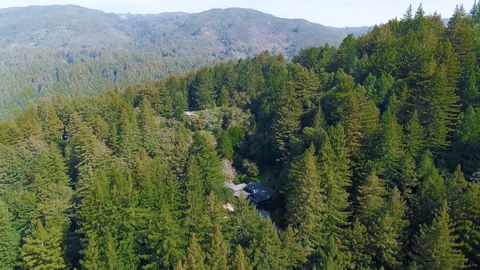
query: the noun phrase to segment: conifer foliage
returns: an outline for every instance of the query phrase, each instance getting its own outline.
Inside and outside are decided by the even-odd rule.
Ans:
[[[349,35],[338,48],[327,46],[304,49],[290,62],[279,56],[263,53],[253,58],[232,61],[133,87],[122,93],[118,89],[95,97],[61,98],[39,103],[9,120],[0,122],[0,269],[193,269],[197,270],[310,269],[478,269],[480,265],[480,99],[479,91],[480,57],[480,8],[477,2],[469,13],[459,6],[446,26],[438,15],[427,16],[421,7],[415,13],[410,8],[404,17],[373,28],[364,36]],[[251,182],[252,190],[237,190]]]

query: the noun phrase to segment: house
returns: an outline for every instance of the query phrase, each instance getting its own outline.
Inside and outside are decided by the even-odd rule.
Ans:
[[[227,181],[226,183],[225,181],[225,186],[233,191],[233,195],[238,198],[239,197],[248,197],[248,194],[243,190],[247,184],[243,183],[235,185],[231,181]]]
[[[244,197],[248,198],[250,202],[258,206],[270,202],[268,201],[272,198],[273,192],[259,184],[260,183],[251,182],[247,184],[243,183],[236,185],[229,181],[225,181],[225,186],[233,191],[233,195],[238,198],[239,197]]]
[[[252,182],[248,183],[243,189],[247,194],[247,196],[251,203],[252,203],[258,206],[261,205],[265,204],[269,202],[273,195],[272,191],[264,187],[258,183]]]

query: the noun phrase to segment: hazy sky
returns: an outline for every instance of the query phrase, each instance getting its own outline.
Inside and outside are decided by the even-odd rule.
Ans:
[[[156,13],[174,11],[197,12],[215,8],[240,7],[255,9],[281,17],[288,18],[302,18],[325,25],[336,26],[354,26],[371,25],[385,22],[392,18],[401,16],[411,3],[415,9],[421,2],[428,15],[436,11],[444,17],[449,17],[457,4],[462,4],[469,10],[473,4],[474,0],[425,0],[421,1],[413,0],[200,0],[75,0],[0,0],[0,8],[17,6],[63,4],[74,4],[102,10],[107,12],[124,13]]]

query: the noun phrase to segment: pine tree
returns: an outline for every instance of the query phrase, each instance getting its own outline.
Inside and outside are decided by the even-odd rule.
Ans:
[[[315,94],[320,86],[320,82],[317,75],[311,70],[300,66],[301,65],[290,65],[288,66],[291,79],[294,83],[294,86],[297,97],[301,100],[301,104],[304,109],[308,109],[312,108],[314,100]]]
[[[319,158],[320,183],[323,187],[326,204],[324,233],[331,233],[336,238],[341,238],[344,233],[344,227],[348,224],[347,220],[350,215],[349,209],[350,205],[348,199],[348,193],[346,189],[350,184],[350,180],[342,177],[342,174],[337,174],[336,161],[336,156],[328,138],[328,136],[324,135],[324,140],[320,149]]]
[[[86,239],[88,239],[88,244],[87,242],[86,247],[83,251],[83,256],[84,256],[80,261],[81,264],[83,268],[89,270],[100,269],[104,267],[102,262],[100,259],[100,251],[96,243],[96,237],[91,236],[87,236]]]
[[[215,97],[213,79],[213,70],[210,68],[204,68],[199,71],[195,74],[188,87],[189,95],[189,101],[190,107],[199,110],[201,110],[215,107]]]
[[[471,104],[478,104],[478,90],[476,86],[478,78],[478,67],[476,63],[475,40],[475,33],[471,18],[468,17],[463,6],[457,6],[448,24],[447,34],[453,46],[461,64],[461,75],[459,79],[457,87],[458,87],[464,108]]]
[[[110,163],[111,159],[110,160],[111,153],[109,149],[94,136],[91,128],[82,121],[79,115],[75,113],[71,115],[67,129],[67,145],[65,150],[69,165],[69,173],[73,180],[78,180],[81,178],[87,179],[92,176],[95,170],[105,167]],[[77,187],[82,184],[77,183]]]
[[[117,127],[118,137],[118,141],[115,147],[115,151],[117,155],[121,157],[128,163],[132,162],[139,148],[140,144],[140,133],[137,122],[136,118],[133,111],[129,109],[124,109],[121,113],[119,121]]]
[[[353,75],[357,65],[358,60],[356,47],[357,45],[357,41],[353,34],[350,34],[344,39],[337,52],[336,57],[337,58],[335,62],[341,67],[345,69],[346,73]]]
[[[185,180],[186,197],[187,203],[186,216],[186,220],[185,222],[187,227],[191,231],[197,231],[198,226],[203,215],[203,211],[205,203],[205,189],[204,184],[201,178],[200,169],[195,159],[190,159],[187,166]]]
[[[406,151],[411,157],[416,158],[420,155],[422,150],[424,147],[424,132],[422,127],[419,121],[417,111],[414,111],[407,124],[405,128],[405,136],[404,140],[406,149]]]
[[[292,87],[288,86],[278,102],[278,110],[274,114],[272,121],[271,127],[273,135],[274,144],[276,148],[278,156],[282,161],[288,161],[291,148],[292,139],[293,140],[300,127],[300,121],[301,109],[300,104],[293,91]]]
[[[223,170],[219,155],[216,150],[216,142],[214,137],[210,134],[203,131],[201,131],[194,134],[193,138],[193,142],[189,150],[191,157],[189,157],[194,159],[198,166],[201,178],[203,182],[205,190],[205,194],[208,194],[213,191],[218,192],[223,185],[225,178],[223,174]]]
[[[350,204],[348,200],[349,195],[347,189],[350,184],[350,179],[345,177],[346,173],[341,173],[345,165],[337,163],[337,157],[326,133],[319,153],[319,167],[320,183],[323,188],[326,205],[324,226],[322,230],[324,235],[327,234],[332,234],[337,239],[344,238],[345,232],[345,228],[348,224],[348,219],[350,215]]]
[[[219,150],[220,152],[223,156],[224,157],[230,160],[233,160],[234,148],[232,140],[228,132],[226,131],[225,131],[221,133],[219,137]]]
[[[285,254],[284,257],[287,269],[292,269],[298,267],[306,262],[310,249],[305,247],[302,243],[300,238],[296,231],[289,225],[286,230],[282,233],[281,237],[282,243],[282,249]]]
[[[15,122],[17,125],[19,129],[19,131],[23,138],[36,137],[40,137],[43,131],[42,132],[42,127],[40,118],[38,113],[34,108],[30,107],[25,110],[25,112],[18,117]]]
[[[94,267],[99,265],[104,268],[115,267],[121,263],[118,258],[117,249],[118,242],[116,236],[120,237],[120,233],[127,233],[125,232],[118,232],[114,229],[121,221],[121,207],[116,208],[112,199],[112,178],[114,173],[110,171],[99,170],[89,179],[84,180],[89,183],[83,190],[83,194],[82,199],[79,203],[76,215],[79,228],[77,231],[82,235],[81,240],[82,248],[80,252],[85,256],[81,262],[83,267],[87,265]],[[127,226],[124,230],[128,230]]]
[[[373,227],[373,235],[374,239],[373,243],[375,250],[375,258],[378,266],[393,268],[398,267],[401,263],[400,251],[404,240],[403,234],[408,222],[405,218],[405,204],[398,189],[394,188],[390,193],[389,198],[386,200],[385,205],[380,214]]]
[[[331,237],[328,237],[327,243],[325,247],[322,252],[321,257],[320,268],[318,269],[331,270],[336,270],[345,269],[346,267],[345,257],[339,249],[335,239],[333,236],[329,236]]]
[[[215,231],[214,236],[211,242],[209,251],[207,254],[207,264],[209,269],[216,270],[228,270],[228,260],[229,248],[223,237],[223,235],[220,229],[219,225],[215,226]]]
[[[476,182],[470,183],[466,193],[465,192],[464,213],[465,213],[460,221],[455,221],[456,225],[456,229],[455,234],[459,235],[459,242],[463,245],[463,249],[468,259],[468,262],[471,267],[478,267],[480,264],[480,223],[478,222],[480,219],[480,184]]]
[[[414,195],[413,193],[417,186],[419,185],[416,170],[416,166],[414,158],[410,154],[406,154],[401,161],[400,171],[400,175],[397,181],[397,186],[405,198],[409,203],[412,201]]]
[[[434,219],[434,214],[441,206],[442,202],[445,198],[445,185],[444,180],[433,163],[433,157],[431,152],[427,151],[421,158],[418,168],[418,172],[417,173],[420,179],[420,184],[416,192],[414,206],[413,206],[415,218],[414,219],[414,224],[417,225],[425,223],[429,223]]]
[[[185,246],[184,239],[180,226],[180,222],[174,218],[170,212],[169,205],[164,203],[158,216],[153,215],[155,220],[148,228],[148,247],[152,250],[150,255],[149,253],[149,259],[150,263],[143,268],[150,269],[169,268],[173,267],[178,260],[183,257],[184,252],[183,251]]]
[[[454,232],[461,249],[467,258],[467,264],[470,268],[477,267],[480,263],[480,258],[479,254],[480,250],[480,225],[478,221],[480,218],[480,184],[475,182],[468,183],[464,177],[460,167],[458,165],[455,171],[447,180],[447,185],[448,191],[447,196],[450,210],[449,215],[454,222],[453,223]]]
[[[416,251],[417,253],[416,262],[421,269],[461,269],[464,265],[465,259],[461,253],[456,248],[455,239],[451,228],[450,219],[448,213],[448,209],[446,201],[444,201],[435,218],[430,225],[422,225],[420,229],[420,234],[416,243]]]
[[[56,232],[56,227],[45,226],[39,221],[35,221],[35,230],[33,235],[24,239],[24,243],[20,250],[21,258],[20,266],[22,269],[35,270],[43,270],[49,269],[53,270],[58,269],[66,269],[65,259],[62,257],[61,242],[61,233]]]
[[[39,155],[38,160],[38,169],[39,171],[32,185],[36,193],[37,199],[37,206],[39,210],[41,219],[48,222],[51,225],[55,224],[63,228],[67,227],[69,221],[67,217],[68,210],[71,209],[71,201],[73,193],[69,185],[69,179],[66,174],[67,170],[63,158],[55,145],[52,144]]]
[[[321,186],[317,160],[315,154],[315,148],[312,144],[300,158],[292,163],[289,175],[290,185],[291,191],[288,198],[287,205],[287,213],[289,222],[298,232],[299,236],[306,245],[310,247],[318,247],[321,242],[321,238],[319,231],[324,221],[325,201],[324,192]]]
[[[403,146],[403,140],[402,128],[397,122],[396,117],[392,114],[388,114],[384,120],[383,127],[381,137],[379,145],[379,161],[383,169],[382,174],[388,182],[390,187],[394,186],[396,181],[400,176],[400,167],[401,161],[405,154]]]
[[[249,96],[253,97],[257,95],[264,88],[265,80],[262,72],[261,65],[256,61],[252,59],[239,60],[237,67],[236,68],[237,74],[237,88],[242,92],[246,92]]]
[[[358,215],[361,222],[367,226],[367,228],[371,228],[379,217],[381,211],[385,204],[385,197],[387,193],[385,187],[384,180],[380,179],[373,171],[367,178],[364,184],[359,187],[357,200],[359,204]]]
[[[201,217],[197,226],[197,231],[195,231],[199,238],[199,242],[204,250],[211,249],[211,243],[214,242],[215,237],[216,227],[223,228],[224,230],[228,230],[228,227],[226,225],[225,213],[225,209],[222,207],[222,203],[216,193],[212,192],[207,197],[205,201],[204,209],[202,210]]]
[[[368,141],[374,134],[377,130],[378,124],[378,117],[379,113],[377,108],[374,103],[365,96],[365,90],[362,86],[355,89],[350,89],[347,93],[337,94],[343,96],[341,102],[336,109],[337,113],[340,117],[340,121],[344,128],[349,149],[351,149],[352,157],[359,159],[362,146],[367,147]]]
[[[63,134],[64,126],[51,103],[43,103],[39,108],[39,113],[40,119],[42,123],[42,128],[44,136],[47,142],[54,142],[59,143],[61,140],[61,135]]]
[[[348,144],[346,136],[344,130],[343,125],[340,123],[335,126],[328,129],[328,137],[335,154],[336,158],[334,159],[336,166],[336,173],[340,180],[344,185],[348,185],[352,176],[352,168],[351,153],[347,146]]]
[[[259,219],[258,222],[256,231],[254,233],[254,238],[250,239],[249,253],[248,258],[251,259],[252,265],[254,269],[285,269],[288,262],[282,260],[283,251],[282,250],[282,244],[277,232],[277,229],[270,219]]]
[[[190,242],[186,253],[185,264],[185,268],[188,269],[195,269],[202,270],[207,269],[206,265],[205,264],[205,256],[197,240],[196,234],[192,234],[190,237]]]
[[[64,159],[60,152],[58,148],[55,144],[51,144],[39,154],[38,159],[38,175],[43,178],[44,178],[50,183],[68,185],[70,181],[67,175],[67,170]]]
[[[13,225],[13,219],[12,215],[9,211],[6,204],[0,199],[0,263],[0,268],[7,270],[13,270],[19,255],[18,252],[20,241],[18,232],[15,229]]]
[[[472,107],[468,107],[465,113],[460,114],[455,137],[456,142],[452,146],[452,155],[456,160],[456,161],[462,165],[462,168],[466,173],[471,174],[475,173],[480,167],[480,112]]]
[[[149,154],[153,156],[159,154],[159,152],[157,148],[159,143],[158,138],[160,129],[155,119],[155,112],[152,107],[150,102],[145,96],[141,103],[140,108],[140,112],[138,116],[138,123],[140,128],[142,141],[142,145],[146,150]]]
[[[354,269],[369,269],[373,260],[371,252],[368,252],[369,245],[370,243],[370,239],[366,237],[368,235],[367,228],[360,222],[358,218],[356,218],[348,232],[347,237],[347,245],[349,256],[349,268]]]
[[[233,256],[233,261],[231,269],[234,270],[247,270],[251,268],[248,266],[248,262],[246,257],[243,251],[243,248],[239,245],[237,245],[235,251],[234,258]]]
[[[117,240],[112,234],[109,228],[107,228],[105,234],[104,239],[103,239],[105,242],[103,252],[104,257],[103,257],[105,265],[107,270],[121,269],[122,266],[120,262],[121,259],[118,253],[118,245]]]
[[[426,129],[427,133],[427,143],[433,151],[440,151],[449,145],[448,137],[453,127],[454,123],[456,123],[459,111],[459,98],[456,94],[454,88],[448,85],[446,67],[442,64],[435,72],[432,79],[427,88],[424,92],[420,94],[419,104],[420,116],[423,121],[427,123]]]

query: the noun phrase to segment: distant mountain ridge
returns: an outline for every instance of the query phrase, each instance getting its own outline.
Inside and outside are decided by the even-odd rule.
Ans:
[[[148,80],[159,79],[171,74],[176,74],[223,60],[253,56],[265,50],[291,57],[303,47],[317,46],[325,44],[339,45],[345,36],[351,33],[358,35],[367,32],[369,27],[349,28],[341,28],[329,27],[299,19],[282,19],[255,10],[238,8],[216,9],[193,14],[178,12],[147,15],[107,13],[74,5],[58,5],[0,9],[0,118],[8,116],[15,110],[24,108],[28,102],[47,96],[60,94],[68,96],[92,95],[109,88],[117,87],[121,88]]]
[[[0,9],[0,46],[7,49],[24,48],[74,49],[95,48],[105,48],[135,50],[161,50],[172,54],[197,55],[212,55],[216,57],[240,57],[251,56],[265,50],[291,56],[301,48],[308,46],[316,46],[327,43],[337,46],[348,33],[361,34],[367,31],[369,27],[349,28],[341,28],[329,27],[299,19],[282,19],[255,10],[238,8],[214,9],[198,13],[163,13],[152,15],[122,14],[107,13],[72,5],[65,6],[33,6],[22,8],[14,8]]]

